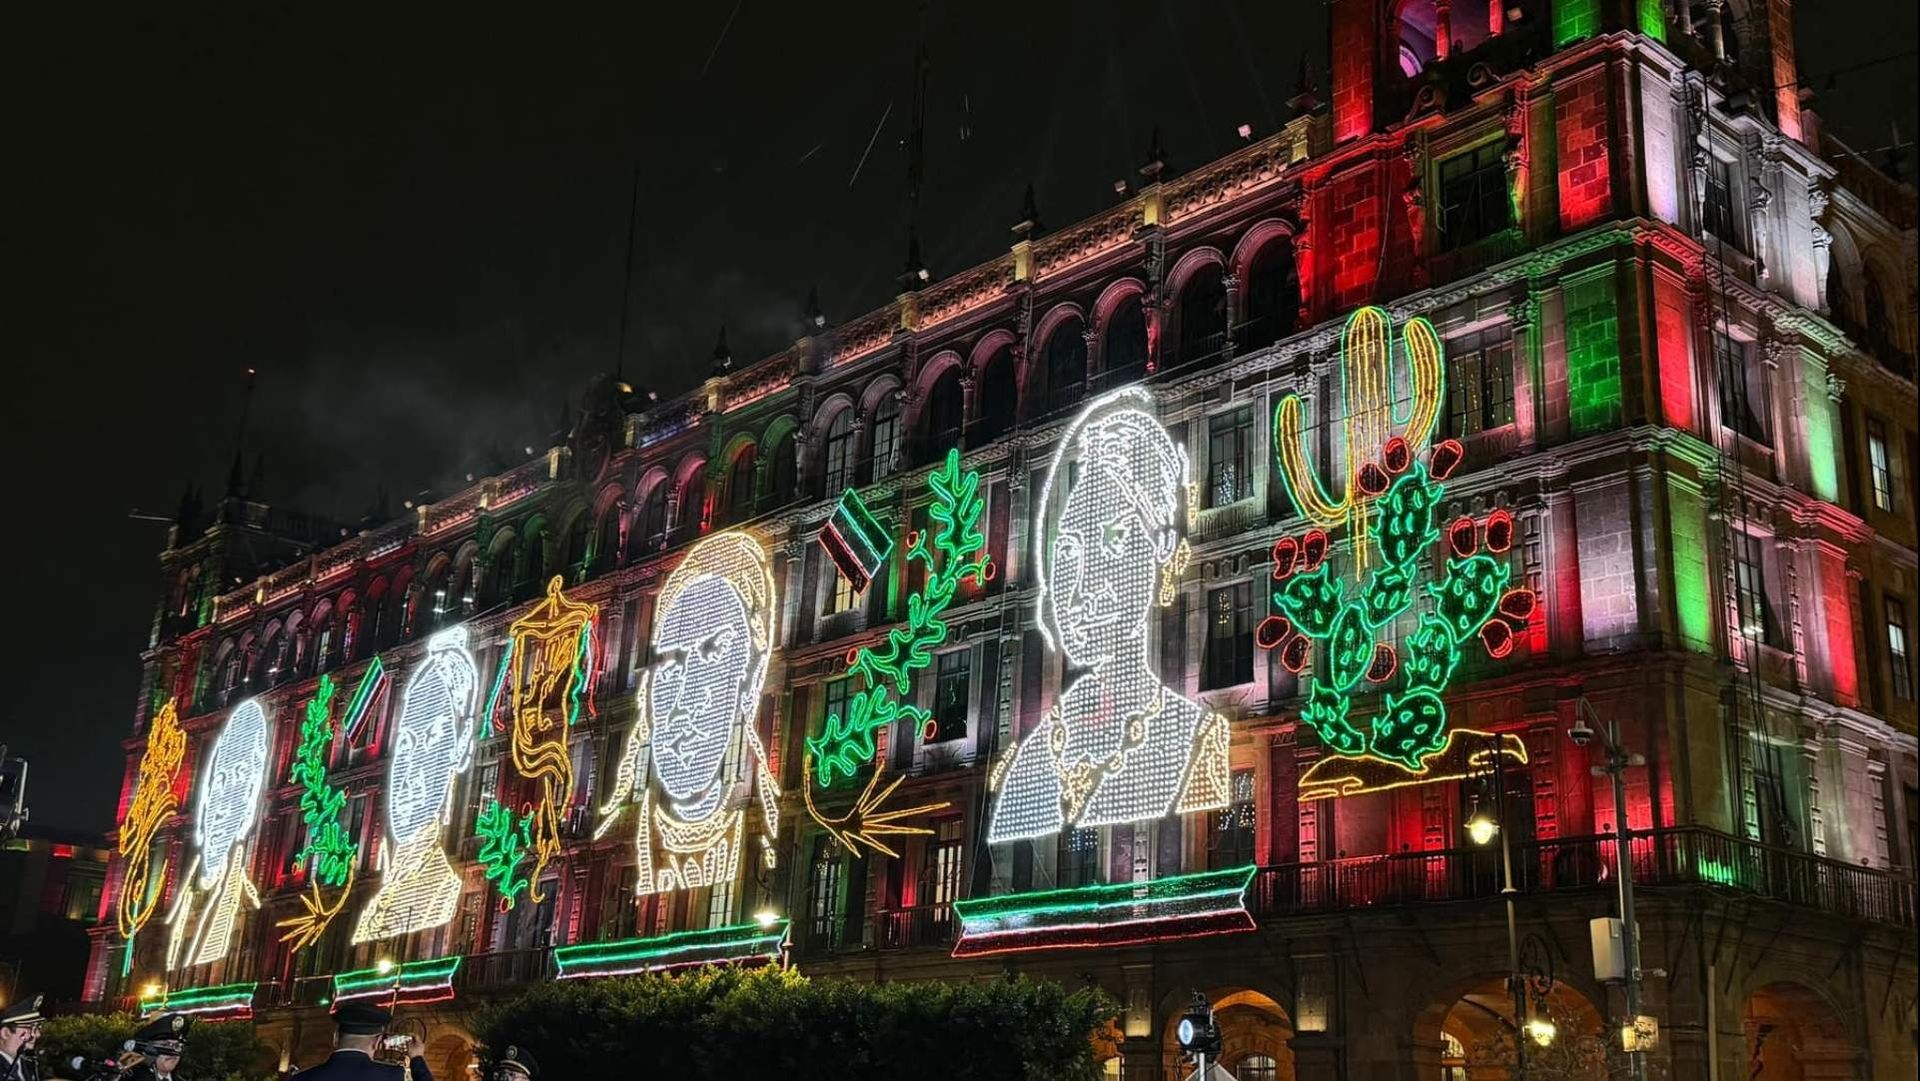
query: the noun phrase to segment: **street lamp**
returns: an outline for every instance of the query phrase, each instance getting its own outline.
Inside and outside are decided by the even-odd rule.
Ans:
[[[1477,846],[1485,846],[1497,836],[1500,841],[1502,872],[1502,892],[1506,916],[1509,962],[1508,986],[1513,1000],[1513,1025],[1517,1076],[1523,1077],[1527,1075],[1525,1034],[1533,1032],[1533,1024],[1529,1021],[1525,986],[1521,973],[1516,904],[1517,891],[1513,878],[1510,832],[1499,828],[1505,809],[1504,749],[1499,733],[1492,733],[1491,766],[1495,812],[1489,815],[1477,792],[1465,826],[1470,840]]]
[[[1596,732],[1601,717],[1584,695],[1576,700],[1576,719],[1568,734],[1575,745],[1584,748],[1599,738],[1604,764],[1589,767],[1593,777],[1608,776],[1612,777],[1618,892],[1625,974],[1626,1028],[1633,1029],[1640,1015],[1641,1001],[1639,943],[1635,912],[1625,779],[1626,769],[1645,765],[1644,755],[1626,752],[1621,739],[1617,719],[1611,716],[1605,720],[1603,737]],[[1646,1074],[1644,1057],[1639,1046],[1627,1046],[1623,1037],[1623,1049],[1628,1057],[1630,1076],[1635,1081],[1644,1081]]]

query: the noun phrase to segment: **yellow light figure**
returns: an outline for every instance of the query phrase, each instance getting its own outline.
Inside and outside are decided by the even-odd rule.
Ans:
[[[1307,454],[1302,399],[1295,393],[1284,394],[1276,406],[1273,437],[1284,479],[1302,514],[1325,529],[1349,525],[1354,544],[1356,577],[1366,568],[1370,505],[1378,492],[1368,493],[1361,477],[1368,466],[1377,466],[1383,449],[1398,428],[1408,447],[1425,447],[1437,420],[1443,383],[1441,340],[1429,321],[1421,316],[1407,321],[1402,334],[1408,377],[1409,402],[1404,417],[1396,407],[1390,315],[1380,307],[1364,307],[1353,313],[1343,330],[1341,359],[1342,445],[1345,457],[1342,490],[1337,498],[1327,493]]]
[[[120,827],[117,848],[125,866],[117,908],[117,927],[123,938],[131,940],[153,915],[154,899],[164,886],[165,867],[158,869],[158,878],[150,864],[152,843],[159,830],[179,807],[175,788],[186,750],[186,737],[178,722],[175,700],[169,699],[153,718],[139,767],[131,806]]]
[[[754,725],[774,643],[775,581],[763,546],[746,533],[726,532],[705,539],[691,548],[662,584],[650,641],[655,661],[643,675],[638,695],[638,716],[617,769],[615,790],[605,807],[595,837],[603,835],[633,800],[639,802],[635,836],[638,896],[704,887],[729,887],[737,881],[747,839],[746,810],[753,796],[761,809],[760,857],[766,866],[773,867],[780,791],[770,772]]]
[[[539,798],[533,809],[532,837],[535,860],[529,880],[529,895],[535,903],[545,899],[540,886],[542,872],[560,852],[559,815],[573,799],[574,777],[566,739],[591,683],[590,629],[598,617],[598,605],[570,600],[564,594],[562,577],[551,578],[543,600],[508,628],[511,647],[511,721],[510,762],[518,774],[539,784]]]

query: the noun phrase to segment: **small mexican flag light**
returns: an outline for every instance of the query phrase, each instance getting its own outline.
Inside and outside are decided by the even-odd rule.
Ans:
[[[853,489],[849,488],[841,496],[819,537],[821,544],[840,572],[852,585],[855,592],[863,592],[880,571],[892,548],[893,540]]]

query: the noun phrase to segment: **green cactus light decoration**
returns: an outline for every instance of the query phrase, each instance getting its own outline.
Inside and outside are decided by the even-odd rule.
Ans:
[[[1443,531],[1437,521],[1446,479],[1464,456],[1460,443],[1449,438],[1427,449],[1444,395],[1444,359],[1439,336],[1425,318],[1411,319],[1402,330],[1407,410],[1396,409],[1391,320],[1383,309],[1368,307],[1354,313],[1343,332],[1340,374],[1344,413],[1344,484],[1337,496],[1325,491],[1306,454],[1301,399],[1288,393],[1276,407],[1274,437],[1281,472],[1296,505],[1314,525],[1302,537],[1284,536],[1273,547],[1274,613],[1260,625],[1257,639],[1295,673],[1303,672],[1318,648],[1319,658],[1301,719],[1337,757],[1321,761],[1302,778],[1302,800],[1461,776],[1485,765],[1490,752],[1526,759],[1518,738],[1477,733],[1478,739],[1461,742],[1449,731],[1443,694],[1459,664],[1463,647],[1476,636],[1496,659],[1512,653],[1515,633],[1533,617],[1537,602],[1532,590],[1511,585],[1512,515],[1500,508],[1479,522],[1463,516],[1445,527],[1448,555],[1438,581],[1426,581]],[[1332,571],[1328,529],[1348,528],[1354,577],[1352,582]],[[1423,601],[1426,606],[1397,649],[1388,642],[1394,621]],[[1358,722],[1353,716],[1355,697],[1371,691],[1379,693],[1378,707]]]

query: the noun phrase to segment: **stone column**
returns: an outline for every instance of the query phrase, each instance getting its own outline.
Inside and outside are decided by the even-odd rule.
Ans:
[[[1236,350],[1236,332],[1240,318],[1239,279],[1230,268],[1222,276],[1225,305],[1225,331],[1221,356],[1224,361],[1232,361]]]

